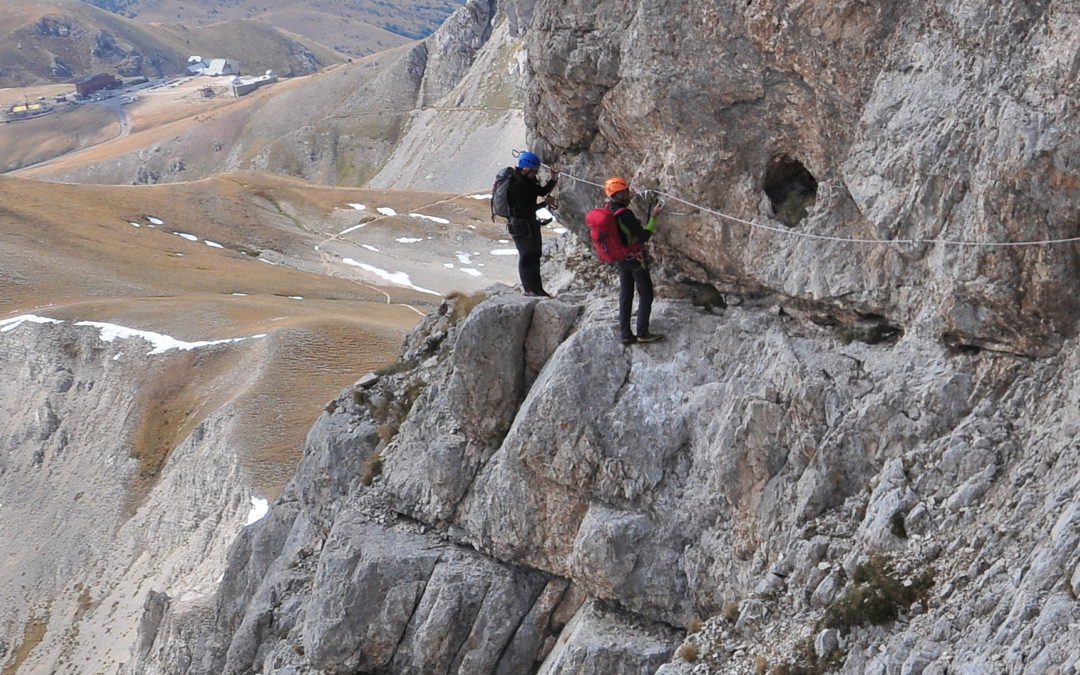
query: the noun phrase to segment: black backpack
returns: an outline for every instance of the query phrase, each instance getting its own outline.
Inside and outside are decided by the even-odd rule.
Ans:
[[[511,217],[511,209],[508,198],[508,189],[515,170],[513,167],[505,167],[496,175],[492,190],[491,205],[492,221],[494,221],[494,217],[499,216],[507,218]]]

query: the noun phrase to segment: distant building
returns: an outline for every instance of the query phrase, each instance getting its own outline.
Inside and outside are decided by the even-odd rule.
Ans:
[[[80,97],[87,97],[100,90],[119,87],[122,83],[117,78],[107,72],[85,77],[75,81],[76,91]]]
[[[214,76],[237,76],[241,74],[239,61],[228,59],[220,58],[210,60],[207,66],[203,72],[207,75]]]
[[[234,97],[240,97],[252,92],[261,87],[278,81],[278,79],[273,70],[267,70],[264,76],[250,79],[243,80],[238,77],[231,78],[229,86],[231,92]]]
[[[197,55],[193,55],[188,58],[188,63],[187,70],[190,75],[195,75],[204,74],[210,63],[202,57]]]

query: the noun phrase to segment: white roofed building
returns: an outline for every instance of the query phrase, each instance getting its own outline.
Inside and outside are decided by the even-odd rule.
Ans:
[[[231,59],[218,58],[210,60],[208,65],[203,74],[213,76],[241,75],[239,62]]]

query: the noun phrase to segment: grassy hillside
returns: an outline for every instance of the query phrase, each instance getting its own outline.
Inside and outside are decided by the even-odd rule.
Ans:
[[[454,9],[464,4],[464,0],[399,0],[393,3],[377,0],[232,0],[225,2],[218,0],[83,0],[141,22],[204,25],[228,19],[254,19],[306,37],[350,55],[360,56],[426,36],[436,29]]]
[[[77,0],[6,0],[0,9],[0,87],[32,86],[52,82],[73,82],[78,78],[99,72],[109,72],[121,77],[174,75],[185,72],[188,57],[195,54],[207,57],[225,57],[238,60],[245,72],[261,72],[269,68],[284,73],[304,74],[343,60],[343,56],[311,40],[277,30],[267,24],[253,21],[233,22],[194,29],[175,27],[169,29],[133,21]]]
[[[106,141],[117,135],[119,126],[116,116],[106,108],[89,106],[75,107],[58,106],[52,114],[11,124],[4,127],[5,133],[0,133],[0,172],[9,171],[16,168],[29,165],[85,147]],[[0,105],[5,100],[0,96]]]
[[[316,182],[359,185],[371,176],[393,147],[414,104],[416,84],[401,73],[402,47],[305,77],[282,81],[239,99],[223,94],[204,99],[195,92],[212,79],[198,78],[180,87],[145,92],[139,102],[123,109],[131,118],[132,134],[89,151],[63,158],[46,167],[29,171],[26,177],[101,183],[161,182],[199,178],[221,172],[256,169],[297,175]],[[39,120],[28,120],[7,125],[28,130],[45,123]],[[34,149],[21,148],[15,155],[22,158]],[[9,143],[26,145],[21,134]],[[1,153],[8,167],[17,165]]]

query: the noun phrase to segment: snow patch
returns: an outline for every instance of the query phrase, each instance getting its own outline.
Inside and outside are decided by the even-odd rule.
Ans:
[[[98,328],[101,341],[110,342],[119,339],[140,338],[151,343],[153,349],[146,354],[151,355],[161,354],[174,349],[182,351],[187,351],[201,347],[241,342],[250,339],[265,337],[265,334],[254,335],[249,338],[244,337],[209,341],[198,341],[192,342],[182,341],[167,335],[129,328],[113,324],[90,321],[80,321],[73,324],[77,326],[86,326]]]
[[[347,234],[356,230],[364,227],[367,223],[361,223],[354,226],[348,228],[342,231],[339,236]]]
[[[216,242],[209,240],[204,240],[204,243],[208,246],[213,248],[224,249],[224,246]]]
[[[190,241],[197,241],[200,239],[195,235],[191,234],[182,232],[178,232],[174,231],[173,234],[183,238]]]
[[[482,273],[478,270],[473,268],[466,268],[462,267],[464,268],[460,268],[461,271],[471,276],[476,277],[481,277]]]
[[[394,209],[390,207],[377,207],[377,212],[385,216],[394,216],[398,215]]]
[[[409,213],[408,215],[413,218],[429,220],[441,224],[450,224],[450,220],[444,218],[426,215],[418,213]]]
[[[497,256],[508,256],[517,254],[517,249],[495,249],[490,251],[490,255]]]
[[[359,203],[349,203],[348,206],[355,210],[362,211],[367,209],[366,205]]]
[[[395,240],[399,243],[406,244],[410,244],[419,242],[423,241],[423,238],[401,237]]]
[[[58,324],[63,323],[63,321],[35,315],[26,314],[13,317],[6,319],[0,320],[0,332],[9,332],[17,328],[24,323],[51,324]]]
[[[366,244],[362,244],[362,247],[370,251],[375,252],[379,252],[378,248],[372,245]]]
[[[251,525],[263,518],[268,513],[269,507],[267,500],[252,496],[250,499],[251,504],[251,508],[247,517],[246,526]]]
[[[147,215],[149,216],[145,216],[146,220],[152,225],[163,225],[164,221],[156,217]]]
[[[347,265],[354,266],[371,273],[393,285],[405,287],[427,294],[437,295],[441,295],[439,292],[414,285],[411,280],[408,274],[404,272],[389,272],[365,263],[359,262],[351,258],[344,258],[342,262]]]

